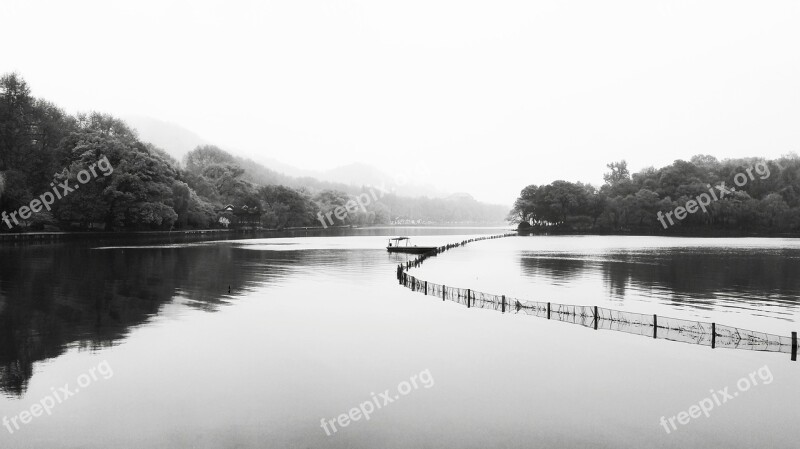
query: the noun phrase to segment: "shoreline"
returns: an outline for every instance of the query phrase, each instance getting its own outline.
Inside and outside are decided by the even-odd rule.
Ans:
[[[704,232],[685,232],[663,233],[629,232],[609,232],[597,231],[589,232],[553,231],[549,232],[529,230],[522,230],[516,229],[520,236],[628,236],[650,237],[713,238],[800,238],[800,233],[767,233],[752,231],[744,231],[720,230]]]
[[[257,237],[284,233],[311,232],[342,231],[346,230],[400,228],[454,228],[451,226],[383,226],[353,227],[349,226],[309,227],[294,227],[279,229],[208,229],[165,231],[88,231],[84,232],[64,231],[17,233],[0,233],[0,244],[9,243],[53,243],[67,240],[96,239],[143,239],[168,237],[173,238],[233,237],[250,236]],[[660,234],[648,233],[595,232],[546,232],[522,231],[509,227],[510,231],[517,232],[519,236],[605,236],[697,238],[800,238],[800,234],[784,233],[774,233],[770,234],[739,232],[691,233]],[[472,228],[474,226],[455,226],[457,227]]]
[[[206,229],[159,231],[45,231],[10,233],[0,233],[0,241],[55,240],[66,238],[76,238],[89,237],[112,238],[141,237],[223,235],[261,234],[303,231],[331,231],[366,229],[409,228],[424,229],[428,228],[435,229],[463,228],[468,229],[485,228],[489,229],[498,228],[506,228],[512,231],[516,231],[512,226],[492,225],[442,225],[438,226],[432,225],[387,225],[365,226],[337,225],[339,226],[326,226],[289,227],[278,229]]]
[[[285,233],[294,234],[298,232],[326,234],[350,230],[384,229],[391,228],[442,229],[457,228],[489,228],[506,229],[516,233],[520,236],[607,236],[646,237],[705,238],[800,238],[799,233],[766,233],[738,231],[693,232],[664,234],[658,233],[626,232],[574,232],[566,231],[544,232],[540,230],[520,230],[510,226],[462,225],[458,226],[407,225],[345,226],[290,227],[279,229],[206,229],[159,231],[55,231],[12,233],[0,233],[0,244],[11,243],[52,243],[68,240],[97,239],[131,239],[170,238],[199,238],[214,237],[235,238],[252,236],[253,238],[264,237]]]
[[[0,233],[0,242],[24,242],[33,241],[38,242],[57,241],[69,239],[98,238],[102,239],[113,238],[132,238],[173,237],[231,236],[252,235],[286,232],[303,231],[321,231],[326,229],[322,227],[291,227],[280,229],[207,229],[160,231],[87,231],[83,232],[75,231],[30,232],[22,233]],[[327,227],[336,230],[351,228],[348,226]]]

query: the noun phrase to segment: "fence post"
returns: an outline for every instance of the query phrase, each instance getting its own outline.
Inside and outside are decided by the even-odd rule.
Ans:
[[[428,295],[428,282],[426,279],[424,286],[425,284],[425,295]]]
[[[711,344],[711,348],[714,349],[715,347],[715,341],[716,333],[715,324],[716,323],[712,322],[712,327]]]
[[[551,314],[551,304],[549,301],[547,304],[547,318],[549,321]]]
[[[471,291],[469,288],[467,291],[467,307],[470,308],[470,303]]]
[[[444,284],[442,287],[442,297],[444,303],[446,296],[446,290],[447,288]]]
[[[597,330],[598,328],[598,306],[594,306],[594,330]]]
[[[797,350],[798,346],[797,339],[797,332],[792,332],[792,350],[791,359],[792,361],[796,361],[797,357]]]
[[[505,313],[506,299],[504,294],[503,296],[502,294],[501,313]]]
[[[653,338],[656,339],[657,337],[657,316],[655,313],[653,316],[653,328],[654,326]]]

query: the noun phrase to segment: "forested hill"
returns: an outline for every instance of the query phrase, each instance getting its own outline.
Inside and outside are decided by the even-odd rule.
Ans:
[[[0,232],[16,232],[34,230],[157,230],[227,227],[223,207],[232,205],[238,210],[258,210],[255,226],[278,228],[297,226],[397,224],[497,224],[503,222],[507,211],[503,206],[483,204],[463,195],[446,199],[414,198],[401,197],[376,187],[354,187],[286,176],[212,146],[201,146],[190,152],[183,161],[176,161],[161,149],[140,140],[136,132],[123,121],[106,114],[96,113],[70,115],[48,101],[33,97],[26,82],[17,73],[0,77],[0,210],[3,214]]]
[[[545,185],[530,185],[523,189],[510,214],[509,220],[527,228],[549,232],[611,232],[659,234],[787,234],[800,232],[800,158],[792,153],[774,160],[753,157],[719,161],[714,156],[696,155],[689,161],[677,160],[671,165],[657,169],[651,167],[630,175],[625,161],[608,164],[610,171],[604,175],[605,184],[598,189],[588,184],[558,181]]]

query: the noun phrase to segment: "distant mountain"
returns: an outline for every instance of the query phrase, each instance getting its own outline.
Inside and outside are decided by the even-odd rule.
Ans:
[[[185,154],[200,145],[207,145],[209,142],[194,132],[176,124],[144,116],[131,115],[122,117],[128,124],[137,130],[141,140],[151,143],[164,150],[171,156],[181,163]]]
[[[363,186],[373,186],[407,197],[445,198],[452,194],[436,188],[428,181],[431,174],[418,167],[408,166],[400,166],[384,169],[361,163],[351,163],[327,170],[308,170],[292,166],[271,157],[259,156],[256,160],[242,157],[236,157],[239,164],[248,171],[248,179],[263,184],[280,184],[298,188],[303,186],[324,189],[332,189],[352,191]],[[209,145],[208,141],[196,133],[179,125],[150,117],[133,115],[123,117],[127,123],[137,130],[141,140],[151,143],[164,150],[171,156],[182,163],[184,156],[199,145]],[[245,153],[234,149],[233,153]]]
[[[447,199],[452,199],[450,200],[460,199],[464,199],[468,200],[475,201],[475,199],[471,194],[464,192],[458,192],[447,196],[446,200]]]
[[[403,196],[414,197],[426,196],[432,198],[441,198],[449,195],[431,185],[425,177],[429,174],[417,173],[415,169],[406,170],[405,167],[400,167],[390,173],[370,165],[359,163],[353,163],[325,171],[320,172],[315,176],[322,180],[356,186],[378,186]]]
[[[312,177],[316,177],[318,178],[321,172],[317,171],[300,168],[290,165],[272,157],[258,155],[258,160],[254,161],[251,159],[247,159],[253,162],[258,163],[270,169],[288,176],[297,178]],[[246,153],[235,148],[231,148],[232,152],[240,154]]]
[[[374,167],[361,163],[353,163],[321,172],[317,175],[328,180],[334,182],[339,182],[347,184],[380,185],[383,180],[385,182],[388,177],[387,175]]]

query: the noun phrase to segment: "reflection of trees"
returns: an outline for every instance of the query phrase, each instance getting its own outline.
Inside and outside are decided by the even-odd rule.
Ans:
[[[587,261],[566,255],[559,255],[557,254],[538,257],[523,256],[521,259],[521,267],[524,274],[534,277],[550,278],[556,281],[567,280],[579,276],[581,272],[586,268]]]
[[[110,346],[124,337],[132,327],[144,323],[179,293],[193,301],[188,305],[212,312],[225,301],[230,284],[238,293],[259,283],[279,277],[304,257],[304,251],[276,252],[241,250],[228,245],[217,245],[177,248],[93,250],[79,245],[47,245],[0,249],[0,297],[6,302],[0,309],[0,390],[12,395],[22,395],[33,372],[33,363],[61,355],[67,345],[94,348]]]
[[[723,252],[701,249],[672,249],[659,252],[622,252],[610,255],[604,260],[575,260],[573,255],[551,255],[541,258],[524,257],[520,259],[523,273],[528,275],[559,280],[573,279],[588,270],[600,270],[609,292],[620,299],[625,296],[626,286],[632,285],[644,289],[657,288],[672,292],[675,301],[698,305],[708,303],[704,300],[720,298],[745,298],[749,301],[779,302],[785,305],[798,306],[797,296],[800,291],[800,256],[788,250],[775,252],[759,252],[754,254],[753,250],[740,249]]]
[[[800,291],[800,279],[796,275],[800,266],[800,259],[793,257],[790,251],[753,253],[754,251],[745,249],[722,252],[699,249],[675,249],[659,254],[637,255],[631,263],[623,265],[617,269],[629,270],[632,281],[645,286],[653,285],[663,287],[674,292],[677,300],[691,303],[699,299],[712,299],[720,295],[741,296],[751,293],[747,300],[754,301],[779,301],[795,305],[797,292]],[[657,268],[637,262],[655,263]]]
[[[603,275],[603,279],[606,284],[610,296],[615,299],[624,299],[627,285],[630,280],[630,273],[626,270],[620,269],[620,265],[627,265],[630,261],[630,254],[625,254],[620,256],[624,257],[624,261],[611,263],[607,262],[601,264]],[[652,269],[653,265],[648,267]]]

